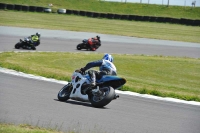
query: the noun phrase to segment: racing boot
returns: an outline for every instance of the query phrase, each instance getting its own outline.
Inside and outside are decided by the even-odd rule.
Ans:
[[[95,51],[96,49],[97,48],[92,48],[92,51]]]
[[[94,87],[96,84],[96,76],[94,72],[92,74],[91,81],[91,85],[90,83],[91,87]]]
[[[89,73],[91,80],[91,84],[90,84],[92,89],[94,87],[96,86],[96,76],[94,72],[92,71],[93,72],[89,72]]]
[[[100,96],[105,95],[103,94],[106,93],[99,89],[99,87],[98,85],[96,88],[92,90],[92,94],[96,96]]]

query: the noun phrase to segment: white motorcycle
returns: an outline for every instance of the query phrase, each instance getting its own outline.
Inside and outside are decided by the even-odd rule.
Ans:
[[[97,82],[95,87],[91,88],[90,85],[91,80],[89,75],[86,71],[86,73],[80,73],[75,71],[72,76],[71,78],[71,82],[70,82],[66,85],[59,91],[57,96],[60,101],[65,101],[69,99],[77,100],[79,101],[90,102],[94,107],[101,108],[105,106],[111,102],[112,100],[116,98],[115,89],[118,89],[123,86],[126,82],[126,80],[117,76],[105,75],[99,80],[95,81]]]

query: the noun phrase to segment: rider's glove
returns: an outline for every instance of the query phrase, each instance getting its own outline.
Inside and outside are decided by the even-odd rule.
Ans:
[[[85,72],[85,69],[83,68],[79,69],[74,71],[82,74],[86,73]]]
[[[85,70],[86,69],[82,68],[80,69],[82,73],[85,73]]]
[[[79,69],[75,70],[75,72],[81,73],[81,71],[82,70]]]

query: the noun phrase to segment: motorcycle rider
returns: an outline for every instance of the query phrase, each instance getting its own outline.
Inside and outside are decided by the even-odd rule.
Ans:
[[[96,49],[94,45],[96,44],[100,46],[101,46],[101,43],[100,36],[96,35],[98,36],[94,37],[88,39],[89,46],[94,52]]]
[[[102,76],[107,75],[117,75],[117,70],[114,64],[113,63],[113,59],[112,55],[108,54],[105,54],[101,60],[94,61],[87,63],[85,67],[81,68],[81,69],[76,71],[80,72],[84,72],[83,73],[87,70],[94,67],[99,67],[99,70],[101,71],[89,70],[88,73],[91,79],[91,85],[90,83],[91,88],[96,86],[96,77],[98,80],[102,78]],[[115,99],[120,96],[116,95],[115,95],[114,99]],[[88,88],[86,88],[85,92],[87,93]]]
[[[32,35],[28,37],[30,39],[30,43],[33,44],[35,45],[33,46],[38,46],[40,43],[40,39],[41,35],[38,31],[37,33]]]

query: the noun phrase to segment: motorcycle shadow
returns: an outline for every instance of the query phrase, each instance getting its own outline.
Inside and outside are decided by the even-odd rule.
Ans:
[[[20,49],[13,48],[13,50],[24,51],[37,51],[35,50],[30,49],[18,48]]]
[[[80,51],[84,51],[91,52],[95,52],[95,51],[84,49],[79,50],[75,49],[75,50]]]
[[[59,102],[63,102],[75,105],[82,105],[83,106],[95,108],[95,107],[92,106],[89,102],[85,102],[73,100],[61,101],[57,100],[59,99],[54,99],[54,100]],[[109,109],[105,107],[101,108],[97,108],[100,109]]]

